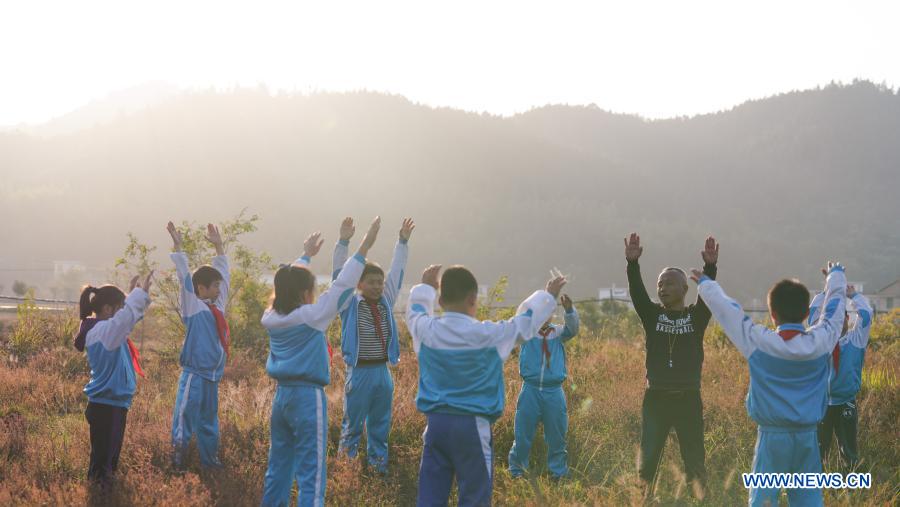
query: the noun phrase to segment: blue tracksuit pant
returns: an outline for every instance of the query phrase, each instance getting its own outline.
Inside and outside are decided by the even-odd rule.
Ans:
[[[458,506],[486,506],[491,504],[493,460],[491,423],[486,418],[469,415],[456,415],[436,413],[427,413],[427,425],[423,436],[424,446],[420,467],[417,506],[447,506],[451,487],[455,475],[458,488]]]
[[[297,506],[324,506],[326,479],[327,402],[323,387],[306,385],[288,386],[279,384],[274,397],[270,422],[271,437],[267,471],[265,475],[262,505],[286,507],[290,500],[291,490],[295,477],[298,483]]]
[[[538,423],[542,423],[546,442],[548,446],[548,467],[552,475],[558,478],[568,474],[567,460],[566,437],[568,421],[565,395],[561,386],[540,388],[524,383],[517,402],[514,430],[515,440],[509,455],[509,471],[514,476],[521,476],[528,468],[530,452]]]
[[[365,428],[367,435],[367,461],[383,474],[387,471],[388,455],[388,439],[390,430],[394,384],[386,362],[378,365],[368,366],[347,367],[347,377],[345,383],[344,413],[342,424],[340,448],[351,458],[356,457],[360,438]]]
[[[822,468],[817,437],[817,430],[814,426],[800,431],[793,431],[783,428],[761,427],[759,429],[752,469],[756,473],[822,473]],[[788,502],[792,507],[801,506],[823,506],[823,495],[821,489],[787,489]],[[775,488],[750,488],[749,499],[751,506],[773,505],[777,507],[780,490]]]
[[[192,435],[196,433],[201,463],[207,466],[219,464],[217,455],[219,436],[218,405],[218,382],[208,380],[196,374],[182,371],[179,383],[172,423],[172,444],[175,449],[183,452],[188,447]]]

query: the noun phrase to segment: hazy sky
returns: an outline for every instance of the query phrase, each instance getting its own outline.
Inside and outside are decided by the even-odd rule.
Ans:
[[[41,122],[114,91],[150,81],[163,81],[187,88],[266,84],[271,88],[303,91],[364,89],[399,93],[421,103],[508,114],[546,103],[596,104],[607,109],[659,118],[725,109],[748,99],[858,77],[900,86],[900,3],[888,1],[693,1],[689,0],[589,2],[547,1],[340,1],[292,2],[162,1],[67,1],[13,0],[0,3],[0,125]]]

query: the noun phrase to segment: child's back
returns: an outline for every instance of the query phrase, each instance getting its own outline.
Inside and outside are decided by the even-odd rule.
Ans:
[[[750,385],[746,401],[747,412],[759,425],[753,473],[818,473],[822,471],[816,429],[826,410],[829,379],[832,372],[831,352],[839,338],[843,319],[846,281],[842,267],[837,263],[828,274],[825,297],[826,309],[816,324],[807,330],[803,324],[809,302],[809,292],[800,282],[785,280],[775,285],[769,295],[770,310],[776,322],[783,322],[774,331],[753,322],[737,302],[727,296],[719,285],[695,270],[693,278],[699,282],[698,291],[729,338],[749,362]],[[789,502],[809,502],[819,506],[822,502],[821,489],[788,489]],[[777,503],[779,488],[750,488],[750,504]]]
[[[473,275],[463,267],[452,267],[445,272],[440,282],[440,302],[445,312],[441,317],[433,317],[433,307],[437,294],[439,266],[430,266],[423,275],[422,282],[411,290],[407,315],[407,323],[419,363],[419,385],[416,400],[417,408],[426,415],[427,421],[419,478],[418,505],[446,505],[454,477],[458,485],[460,505],[488,505],[492,499],[493,449],[491,424],[502,414],[504,406],[503,363],[517,344],[534,337],[555,308],[555,299],[566,280],[560,276],[552,280],[545,291],[538,291],[524,301],[512,319],[498,322],[482,322],[474,318],[477,302],[477,283]]]
[[[267,372],[277,383],[270,420],[270,446],[262,500],[263,505],[288,505],[295,478],[298,491],[298,505],[324,505],[326,493],[326,458],[328,423],[327,399],[323,387],[330,383],[330,353],[325,332],[338,313],[340,305],[351,296],[366,263],[365,255],[375,241],[381,220],[375,218],[357,253],[347,261],[331,286],[316,299],[316,278],[307,267],[311,258],[321,249],[322,241],[318,233],[311,235],[304,244],[304,256],[294,265],[282,265],[275,274],[274,282],[275,294],[271,308],[264,313],[261,321],[269,335],[270,351],[266,366]]]
[[[419,389],[416,400],[420,412],[475,415],[487,418],[492,422],[502,414],[504,405],[503,364],[517,344],[536,335],[541,325],[550,315],[555,307],[555,299],[545,291],[537,292],[523,302],[516,317],[507,321],[494,322],[478,320],[462,313],[448,312],[439,317],[431,317],[436,291],[428,285],[418,285],[411,291],[408,321],[413,338],[414,350],[418,356],[420,372]]]

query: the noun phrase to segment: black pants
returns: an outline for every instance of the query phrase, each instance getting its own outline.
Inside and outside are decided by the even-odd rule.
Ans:
[[[89,402],[85,412],[85,415],[90,427],[91,453],[88,474],[89,479],[105,484],[110,482],[117,467],[125,430],[128,409],[99,403]]]
[[[646,482],[652,484],[656,477],[661,457],[670,429],[674,427],[678,440],[688,483],[695,480],[705,485],[706,474],[705,463],[704,432],[702,401],[699,390],[665,391],[647,389],[644,395],[642,406],[641,460],[639,466],[639,476]]]
[[[855,400],[843,404],[828,406],[825,416],[818,426],[818,438],[821,456],[824,463],[830,450],[833,436],[837,438],[840,455],[844,464],[851,468],[855,466],[858,460],[857,437],[857,429],[858,415]]]

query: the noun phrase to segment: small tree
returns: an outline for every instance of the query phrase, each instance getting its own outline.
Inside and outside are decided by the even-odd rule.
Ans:
[[[501,275],[495,284],[489,288],[486,296],[479,306],[476,315],[479,320],[499,320],[511,318],[515,313],[515,308],[502,305],[505,301],[505,294],[508,287],[508,275]]]
[[[245,209],[232,219],[222,223],[220,229],[225,250],[230,253],[231,267],[231,280],[226,313],[231,332],[233,346],[237,348],[250,349],[252,355],[264,358],[268,345],[264,328],[260,325],[260,318],[267,304],[271,289],[262,279],[263,274],[274,269],[270,256],[264,252],[256,252],[241,243],[241,237],[256,230],[259,217],[254,214],[248,216]],[[152,296],[160,302],[159,306],[151,307],[154,315],[159,317],[170,351],[174,354],[185,332],[180,309],[180,284],[173,269],[158,271]],[[182,233],[182,248],[192,268],[205,264],[216,252],[206,239],[206,225],[183,221],[179,228]],[[157,263],[151,260],[150,256],[156,249],[140,242],[136,236],[128,233],[129,241],[123,255],[115,264],[120,278],[126,279],[135,273],[157,268]]]

